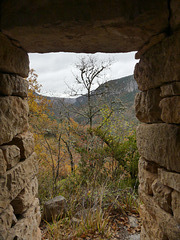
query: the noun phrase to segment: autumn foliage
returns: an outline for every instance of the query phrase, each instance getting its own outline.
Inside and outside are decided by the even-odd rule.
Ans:
[[[96,224],[92,226],[96,232],[98,220],[101,225],[100,234],[105,234],[108,227],[109,217],[110,212],[119,207],[123,208],[123,211],[137,209],[136,199],[138,182],[137,177],[137,166],[139,156],[136,145],[136,138],[134,126],[124,121],[123,116],[117,119],[116,113],[106,104],[99,110],[100,124],[92,125],[92,120],[90,126],[83,126],[74,121],[71,117],[63,115],[58,120],[53,114],[51,110],[51,102],[45,97],[40,95],[41,86],[37,80],[37,74],[32,69],[28,79],[29,83],[29,90],[28,99],[30,111],[29,112],[30,126],[35,138],[35,150],[38,156],[39,164],[39,198],[42,205],[44,201],[60,194],[64,196],[68,199],[68,207],[67,218],[69,219],[81,209],[91,209],[97,204],[101,209],[97,216],[90,212],[89,218],[95,218]],[[76,237],[79,234],[85,234],[90,230],[85,229],[73,230]],[[58,237],[52,239],[66,239],[58,234]],[[112,203],[113,198],[115,202]]]

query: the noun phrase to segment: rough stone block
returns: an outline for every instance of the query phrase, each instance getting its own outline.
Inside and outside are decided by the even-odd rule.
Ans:
[[[7,240],[17,239],[34,240],[39,240],[41,239],[41,235],[38,225],[39,227],[40,220],[41,218],[40,213],[39,200],[37,199],[35,199],[31,207],[24,213],[19,221],[10,229],[8,233]]]
[[[180,82],[173,82],[171,83],[162,85],[160,88],[161,90],[161,97],[167,97],[180,95]]]
[[[12,140],[14,136],[28,129],[28,112],[29,110],[27,100],[24,100],[19,97],[11,96],[7,97],[0,97],[0,122],[1,130],[0,141],[0,145],[8,142]]]
[[[150,214],[153,219],[153,222],[156,222],[156,224],[155,228],[157,232],[157,235],[160,231],[163,233],[163,237],[165,238],[160,238],[161,240],[165,239],[169,239],[174,240],[180,239],[180,229],[179,224],[178,224],[170,213],[168,213],[158,206],[154,200],[152,196],[147,195],[142,191],[140,191],[139,194],[140,194],[140,198],[144,204],[145,208],[144,214],[141,214],[141,215],[143,222],[143,226],[145,225],[144,222],[144,218],[146,221],[146,216],[147,218],[147,224],[149,224]],[[155,238],[149,238],[153,240],[159,238],[153,237]],[[152,235],[153,233],[155,231],[152,231]],[[149,230],[150,232],[150,228],[148,228]],[[151,226],[150,224],[149,227]]]
[[[148,194],[151,195],[153,194],[152,188],[152,184],[154,181],[158,176],[158,175],[145,170],[144,167],[144,163],[145,163],[143,159],[141,158],[140,158],[138,166],[138,174],[140,186],[141,189]]]
[[[0,73],[0,94],[3,95],[8,96],[15,95],[13,96],[18,96],[23,97],[21,98],[27,97],[28,91],[28,82],[21,77],[20,77],[16,75],[4,74]]]
[[[2,149],[0,149],[0,178],[3,178],[5,175],[7,168],[7,163],[4,157],[4,155]]]
[[[139,211],[140,213],[140,217],[143,219],[141,231],[141,240],[165,240],[166,238],[165,234],[161,228],[159,227],[158,222],[156,218],[157,217],[153,215],[153,216],[148,212],[143,204],[142,204]]]
[[[29,157],[34,151],[34,138],[32,133],[28,132],[23,132],[23,133],[16,136],[15,136],[11,142],[9,142],[9,144],[13,144],[17,146],[20,150],[21,159],[25,159]]]
[[[135,108],[136,116],[140,122],[151,123],[162,122],[161,117],[161,110],[159,106],[159,103],[161,99],[160,94],[160,90],[159,88],[157,89],[152,89],[144,92],[140,92],[136,94],[135,101]]]
[[[9,205],[0,215],[0,239],[6,239],[8,231],[11,227],[14,221],[15,217],[13,211],[13,209],[11,205]]]
[[[177,171],[175,172],[180,172],[180,160],[179,162],[180,156],[180,126],[170,124],[160,123],[158,124],[141,124],[137,129],[137,144],[140,155],[144,158],[148,160],[156,163],[170,170]]]
[[[22,162],[18,163],[15,167],[8,171],[7,172],[7,189],[9,192],[10,193],[9,200],[11,200],[11,201],[16,198],[19,193],[23,190],[36,175],[37,174],[38,166],[37,162],[36,155],[34,152],[29,158]]]
[[[175,221],[176,220],[180,225],[180,192],[178,192],[174,190],[172,193],[172,209]]]
[[[54,198],[49,200],[44,204],[43,215],[43,219],[47,221],[51,221],[56,220],[64,214],[66,210],[66,199],[62,196],[58,196]]]
[[[170,172],[165,170],[161,168],[159,169],[158,170],[158,178],[161,182],[163,184],[179,192],[180,192],[180,174],[178,173]]]
[[[6,36],[1,33],[0,34],[0,70],[1,72],[18,74],[19,75],[23,77],[27,77],[29,72],[29,61],[28,54],[21,48],[19,48],[12,44],[12,43]]]
[[[167,123],[171,123],[180,124],[180,96],[172,96],[174,97],[170,97],[162,99],[160,103],[160,108],[162,109],[161,116],[162,120]]]
[[[6,160],[7,166],[7,170],[8,170],[15,166],[20,160],[20,150],[17,146],[13,145],[12,146],[8,145],[4,145],[6,146],[0,146],[0,148],[3,152],[5,160]]]
[[[27,210],[30,207],[38,193],[38,181],[36,177],[20,192],[20,193],[11,203],[14,209],[14,213],[17,214],[21,214]]]
[[[22,217],[25,218],[34,218],[36,220],[37,224],[37,226],[39,226],[41,221],[41,213],[40,209],[39,200],[38,198],[35,198],[31,206],[27,211],[23,213]]]
[[[7,190],[7,186],[6,188],[7,183],[7,179],[5,178],[0,178],[0,214],[5,210],[10,202],[9,199],[9,192]]]
[[[158,44],[157,44],[150,49],[142,56],[141,57],[140,62],[136,64],[135,70],[134,73],[135,78],[138,84],[139,89],[143,91],[154,88],[159,87],[164,83],[174,81],[179,81],[180,79],[179,57],[180,53],[180,44],[179,46],[180,38],[180,31],[177,31],[172,35],[168,37],[163,40]]]
[[[153,197],[156,203],[163,209],[167,212],[172,213],[171,204],[171,195],[172,189],[168,187],[163,185],[157,178],[153,183],[152,185]]]

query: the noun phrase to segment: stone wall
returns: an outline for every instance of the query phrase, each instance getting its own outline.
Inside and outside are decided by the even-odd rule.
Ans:
[[[39,203],[37,196],[38,190],[38,186],[36,174],[38,169],[37,166],[36,156],[34,152],[34,140],[32,135],[28,130],[28,107],[27,98],[28,84],[23,77],[27,77],[29,69],[29,62],[27,53],[21,48],[15,47],[7,37],[0,33],[0,132],[1,130],[0,137],[0,240],[16,240],[20,239],[31,240],[36,240],[41,239],[40,229],[38,228],[41,219]]]
[[[137,141],[138,147],[141,157],[139,161],[139,193],[142,203],[140,211],[142,222],[141,240],[175,240],[180,239],[180,69],[179,65],[180,53],[180,31],[175,31],[171,36],[167,36],[160,42],[148,49],[140,57],[140,61],[135,68],[135,77],[141,92],[137,94],[135,101],[136,116],[142,123],[137,130]]]

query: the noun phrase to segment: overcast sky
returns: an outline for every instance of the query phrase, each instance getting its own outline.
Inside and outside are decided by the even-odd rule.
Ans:
[[[67,91],[67,84],[71,86],[73,85],[74,79],[73,73],[77,72],[74,66],[78,61],[78,59],[86,54],[66,53],[49,53],[47,54],[29,54],[30,60],[30,68],[34,69],[38,75],[38,82],[43,85],[41,93],[45,95],[56,96],[66,96],[65,94]],[[130,53],[124,53],[110,54],[98,53],[94,54],[100,61],[109,59],[113,60],[113,64],[111,65],[110,70],[105,73],[106,80],[110,80],[115,79],[129,75],[133,74],[134,67],[137,61],[134,59],[135,51]]]

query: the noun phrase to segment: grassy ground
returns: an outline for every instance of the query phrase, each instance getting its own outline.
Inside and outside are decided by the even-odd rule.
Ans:
[[[109,178],[103,183],[94,183],[93,179],[83,182],[81,178],[78,174],[72,175],[62,180],[59,183],[58,195],[63,195],[67,201],[67,206],[66,215],[58,220],[51,223],[42,223],[43,239],[65,240],[72,239],[70,240],[91,239],[124,239],[131,233],[135,233],[140,231],[139,223],[133,228],[129,225],[128,216],[132,215],[137,219],[139,218],[138,211],[139,206],[138,203],[138,198],[136,190],[129,186],[127,179],[119,179],[115,181]],[[123,234],[125,238],[122,238]]]

